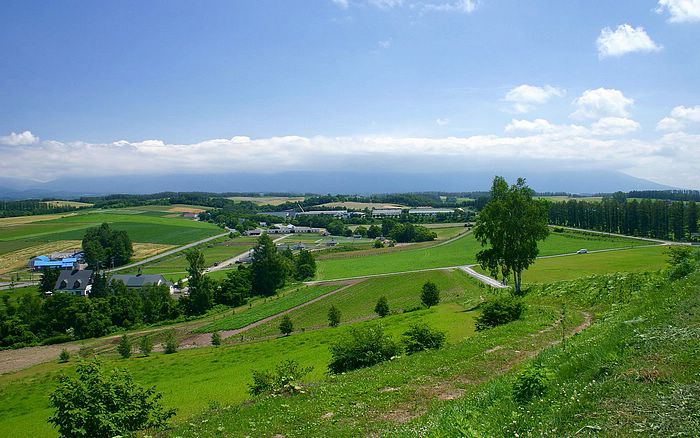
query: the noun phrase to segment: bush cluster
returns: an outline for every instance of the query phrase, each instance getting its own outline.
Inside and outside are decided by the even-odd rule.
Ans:
[[[526,404],[535,398],[543,395],[547,391],[551,375],[551,371],[539,364],[537,364],[526,368],[519,373],[513,385],[513,399],[520,404]]]
[[[407,354],[411,354],[430,349],[439,349],[444,345],[445,339],[445,333],[431,328],[425,324],[416,324],[410,326],[410,329],[403,333],[402,343]]]
[[[371,366],[390,359],[400,354],[401,350],[400,346],[393,340],[385,335],[381,327],[368,327],[364,328],[355,328],[350,330],[349,335],[329,347],[332,357],[331,362],[328,367],[331,372],[336,373],[340,373],[360,368]]]
[[[253,395],[258,395],[266,393],[275,394],[285,394],[290,395],[296,393],[304,393],[302,386],[298,383],[302,378],[312,371],[313,367],[303,368],[295,361],[291,360],[287,360],[278,364],[274,371],[253,371],[253,382],[249,386],[249,392]]]
[[[524,306],[519,298],[511,296],[502,296],[488,301],[482,305],[482,313],[476,318],[476,329],[480,331],[486,329],[511,322],[519,319],[524,311]]]

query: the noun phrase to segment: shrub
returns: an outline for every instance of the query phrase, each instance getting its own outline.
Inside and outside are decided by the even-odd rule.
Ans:
[[[377,249],[382,248],[384,248],[385,245],[384,244],[381,240],[375,240],[373,244],[373,247]]]
[[[426,307],[430,308],[430,307],[438,304],[440,299],[439,292],[436,284],[428,280],[422,287],[421,296],[421,301]]]
[[[86,345],[82,345],[84,346],[81,346],[78,352],[78,355],[82,358],[87,358],[94,355],[95,354],[94,349]]]
[[[410,326],[409,330],[403,333],[402,343],[407,354],[411,354],[430,349],[439,349],[444,345],[445,339],[445,334],[444,332],[432,329],[427,324],[415,324]]]
[[[217,331],[213,333],[212,332],[211,340],[211,344],[214,346],[218,346],[220,345],[222,340],[221,337],[220,333]]]
[[[131,354],[132,346],[130,341],[126,335],[123,335],[121,338],[119,343],[117,347],[117,351],[123,359],[129,358]]]
[[[527,367],[518,374],[513,385],[513,399],[520,404],[525,404],[529,402],[533,399],[542,395],[546,392],[549,384],[551,374],[549,370],[537,363],[536,365]]]
[[[505,296],[492,299],[483,304],[482,313],[476,319],[476,330],[482,330],[487,329],[519,319],[524,311],[524,306],[518,298],[511,296]]]
[[[332,360],[328,367],[331,372],[336,373],[340,373],[356,369],[370,366],[390,359],[400,353],[400,347],[390,338],[385,336],[381,327],[367,327],[351,329],[348,335],[331,345],[330,350],[332,356]]]
[[[143,355],[148,356],[151,352],[153,348],[153,342],[151,337],[147,335],[141,338],[139,342],[139,350]]]
[[[389,308],[387,299],[385,296],[381,296],[383,297],[380,297],[376,304],[374,309],[375,313],[381,317],[386,317],[389,313]]]
[[[104,374],[98,361],[94,360],[89,362],[81,362],[76,366],[77,377],[65,376],[60,377],[59,385],[49,397],[51,406],[56,410],[48,421],[58,428],[61,437],[91,437],[98,438],[125,435],[146,428],[162,428],[175,413],[173,409],[165,409],[161,404],[161,395],[155,392],[155,388],[144,388],[134,383],[131,376],[125,371],[114,370],[109,376]]]
[[[164,352],[167,354],[172,354],[176,352],[179,346],[174,330],[171,330],[166,333],[164,344]]]
[[[279,329],[282,334],[286,336],[290,334],[293,330],[293,324],[289,316],[288,315],[284,315],[281,322],[279,326]]]
[[[304,393],[299,381],[311,371],[314,367],[303,368],[296,362],[292,360],[285,360],[277,365],[275,371],[253,371],[253,382],[249,386],[249,392],[253,395],[259,395],[264,393],[281,394],[285,394]]]
[[[74,339],[72,335],[66,334],[62,334],[60,335],[52,336],[43,340],[41,343],[43,345],[51,345],[68,342],[72,341]]]
[[[64,363],[68,362],[70,358],[70,354],[66,349],[62,349],[61,353],[59,355],[59,361],[60,363]]]
[[[328,316],[329,326],[332,327],[336,327],[339,325],[341,318],[341,311],[334,306],[331,306],[328,311]]]

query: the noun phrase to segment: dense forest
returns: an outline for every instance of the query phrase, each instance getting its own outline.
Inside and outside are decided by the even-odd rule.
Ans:
[[[611,198],[605,198],[600,202],[593,202],[574,200],[554,203],[550,203],[549,220],[551,224],[645,237],[651,237],[660,239],[685,240],[689,238],[691,233],[698,233],[698,208],[696,202],[667,201],[646,199],[639,200],[635,199],[630,200]]]
[[[81,207],[66,205],[57,205],[52,203],[48,200],[24,200],[20,201],[0,201],[0,217],[12,217],[59,213],[75,211],[86,207]]]

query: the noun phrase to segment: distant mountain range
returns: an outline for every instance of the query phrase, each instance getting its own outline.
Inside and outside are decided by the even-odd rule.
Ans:
[[[576,170],[549,172],[496,172],[492,171],[431,173],[365,172],[344,171],[340,172],[287,172],[267,174],[255,173],[145,175],[133,175],[102,177],[66,177],[48,182],[41,182],[0,177],[0,199],[22,199],[52,197],[59,198],[74,198],[82,196],[121,193],[138,194],[168,191],[246,192],[268,192],[357,194],[439,191],[444,192],[456,192],[489,190],[494,174],[502,175],[511,183],[519,176],[526,176],[529,186],[539,192],[564,192],[581,194],[604,193],[635,190],[663,190],[675,188],[624,174],[620,172],[597,170],[586,171]]]

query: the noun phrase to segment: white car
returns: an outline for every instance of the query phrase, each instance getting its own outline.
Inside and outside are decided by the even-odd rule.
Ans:
[[[588,250],[586,249],[581,249],[577,251],[576,254],[584,254],[588,253]]]

